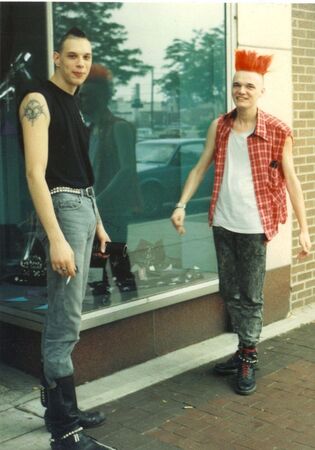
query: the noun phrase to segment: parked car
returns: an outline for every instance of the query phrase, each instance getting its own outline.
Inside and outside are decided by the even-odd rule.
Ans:
[[[160,215],[166,206],[174,206],[178,200],[186,179],[190,171],[197,162],[203,150],[205,141],[204,139],[177,139],[154,139],[142,141],[137,143],[136,148],[137,170],[143,202],[143,214],[147,217],[152,217]],[[213,185],[213,168],[211,166],[199,188],[190,202],[189,211],[193,211],[197,203],[204,202],[209,203]]]
[[[137,139],[138,141],[150,138],[152,138],[153,133],[151,128],[138,128],[137,131]]]

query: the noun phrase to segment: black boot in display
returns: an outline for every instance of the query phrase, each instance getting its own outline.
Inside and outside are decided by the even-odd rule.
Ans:
[[[83,411],[78,408],[73,377],[74,376],[65,377],[67,378],[68,382],[64,384],[63,395],[67,398],[75,399],[75,406],[79,420],[79,424],[82,428],[87,429],[97,427],[104,423],[106,419],[105,415],[101,412],[97,411],[93,412]],[[47,408],[47,385],[43,377],[42,379],[41,394],[41,403],[46,409],[44,416],[44,419],[47,431],[51,432],[50,419],[49,412]]]
[[[50,430],[52,435],[50,443],[52,450],[97,450],[101,449],[114,450],[113,447],[107,446],[99,442],[93,438],[84,434],[83,429],[80,425],[74,384],[72,375],[55,380],[56,387],[46,389],[46,398]]]

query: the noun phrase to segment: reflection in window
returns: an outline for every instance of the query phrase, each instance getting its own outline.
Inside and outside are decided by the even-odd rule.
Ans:
[[[211,121],[226,109],[224,4],[218,4],[70,3],[54,3],[54,28],[56,41],[71,26],[81,27],[92,41],[94,50],[93,61],[105,75],[102,80],[91,77],[81,91],[82,109],[91,128],[90,154],[96,176],[96,191],[98,204],[105,227],[113,241],[128,242],[128,259],[112,258],[99,268],[92,264],[84,309],[89,310],[139,298],[198,282],[216,278],[216,266],[212,236],[207,223],[207,215],[213,180],[213,172],[211,168],[188,206],[186,222],[187,234],[182,238],[178,237],[169,220],[174,205],[178,200],[186,178],[203,151],[206,133]]]
[[[98,2],[53,2],[54,39],[57,43],[65,31],[74,26],[82,28],[92,41],[94,50],[93,61],[103,73],[102,79],[90,79],[80,92],[82,111],[90,128],[90,155],[96,177],[95,188],[99,207],[105,226],[113,241],[128,243],[128,257],[113,254],[106,263],[92,258],[88,287],[84,304],[85,311],[106,307],[216,278],[216,266],[212,236],[207,223],[207,213],[213,182],[213,170],[209,170],[202,184],[188,205],[186,216],[186,235],[180,238],[172,227],[169,218],[189,172],[196,163],[202,152],[208,127],[213,119],[226,110],[225,49],[224,4],[197,4]],[[13,90],[3,93],[6,87],[4,83],[10,64],[21,53],[31,53],[31,59],[22,68],[20,75],[25,79],[38,77],[45,78],[46,63],[45,30],[45,3],[31,4],[14,2],[4,8],[3,23],[14,24],[9,39],[2,39],[2,53],[0,103],[1,108],[0,211],[1,224],[0,249],[2,281],[0,292],[0,307],[44,315],[46,309],[45,262],[33,230],[32,207],[25,181],[23,160],[19,149]],[[19,85],[13,82],[8,86],[14,89]]]
[[[158,141],[147,141],[145,142],[138,142],[136,149],[136,158],[138,163],[148,163],[167,164],[173,156],[176,149],[176,145]]]
[[[40,78],[46,78],[46,64],[47,52],[45,23],[46,11],[46,6],[44,2],[31,3],[25,2],[2,2],[1,7],[0,22],[0,55],[1,59],[0,70],[0,276],[0,309],[8,311],[13,315],[17,312],[37,312],[45,303],[45,285],[46,281],[45,258],[41,247],[35,236],[33,216],[33,207],[28,191],[25,176],[25,170],[18,130],[17,104],[21,94],[24,90],[28,89]]]

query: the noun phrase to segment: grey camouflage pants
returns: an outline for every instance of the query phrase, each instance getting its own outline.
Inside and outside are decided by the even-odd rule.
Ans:
[[[220,293],[225,302],[228,312],[230,316],[234,332],[238,334],[240,345],[249,346],[254,346],[258,343],[262,328],[263,318],[263,289],[266,267],[266,243],[264,234],[247,234],[237,233],[215,226],[213,230],[214,239],[218,263]]]

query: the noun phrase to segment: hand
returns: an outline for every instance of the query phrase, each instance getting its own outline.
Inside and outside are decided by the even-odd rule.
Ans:
[[[171,217],[171,220],[178,233],[181,235],[184,235],[186,231],[184,227],[185,211],[185,209],[183,208],[175,208]]]
[[[307,232],[300,232],[299,238],[299,242],[302,248],[298,254],[297,257],[299,260],[304,258],[308,256],[310,253],[312,245],[310,239],[309,233]]]
[[[99,242],[100,253],[105,254],[106,246],[106,242],[111,242],[111,240],[109,236],[106,232],[102,223],[100,222],[99,222],[96,227],[96,236]]]
[[[76,274],[76,267],[75,262],[74,253],[68,242],[63,238],[50,242],[50,259],[53,270],[57,272],[62,276],[67,277],[74,277]]]

